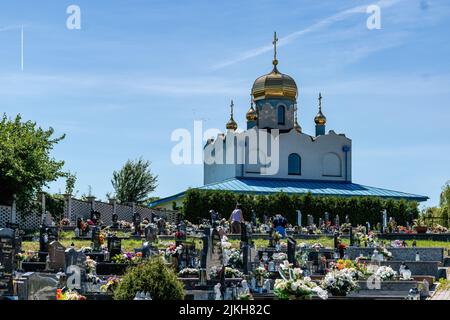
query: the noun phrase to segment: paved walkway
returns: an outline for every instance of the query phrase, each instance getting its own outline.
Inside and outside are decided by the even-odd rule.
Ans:
[[[450,300],[450,289],[446,289],[448,290],[441,290],[435,293],[429,300]]]

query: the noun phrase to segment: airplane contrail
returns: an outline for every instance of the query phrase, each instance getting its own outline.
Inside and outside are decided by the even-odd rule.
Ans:
[[[316,31],[332,24],[336,22],[341,21],[348,17],[358,13],[366,13],[367,8],[370,4],[358,6],[345,10],[321,20],[306,28],[294,32],[284,37],[279,38],[278,47],[286,45],[292,42],[297,38]],[[268,44],[257,48],[246,51],[234,59],[224,61],[213,66],[212,67],[213,70],[221,69],[228,66],[247,60],[273,50],[272,44]],[[405,0],[380,0],[372,4],[384,8],[390,7]]]

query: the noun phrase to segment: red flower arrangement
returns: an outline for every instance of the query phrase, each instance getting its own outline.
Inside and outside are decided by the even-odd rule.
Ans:
[[[181,239],[185,237],[185,233],[181,231],[177,231],[175,234],[175,238],[177,239]]]

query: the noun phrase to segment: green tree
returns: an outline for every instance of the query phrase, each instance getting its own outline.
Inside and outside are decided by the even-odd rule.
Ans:
[[[167,266],[166,266],[161,257],[157,257],[147,260],[143,263],[135,267],[129,268],[126,272],[122,280],[114,292],[114,300],[133,300],[137,292],[149,292],[153,300],[161,301],[164,300],[183,300],[184,296],[184,292],[183,283],[177,279],[177,275],[174,270]]]
[[[446,227],[449,227],[450,206],[450,181],[447,181],[443,187],[440,196],[440,214],[443,221],[443,225]]]
[[[147,201],[151,192],[154,191],[157,185],[157,176],[152,174],[150,168],[151,162],[139,158],[135,161],[129,160],[124,165],[121,170],[113,172],[113,178],[111,182],[115,192],[117,200],[122,203],[134,202],[140,204],[141,204]]]
[[[33,200],[38,192],[50,182],[66,175],[61,171],[65,162],[56,160],[49,155],[51,151],[57,143],[64,139],[64,135],[55,138],[53,128],[45,130],[37,126],[35,122],[30,121],[22,122],[21,116],[17,115],[14,120],[8,119],[5,113],[0,122],[0,203],[10,205],[13,201],[15,195],[17,200],[18,208],[24,210],[31,207]]]
[[[65,193],[68,194],[73,195],[74,190],[76,181],[77,179],[76,174],[70,173],[72,172],[67,172],[66,175],[66,180]]]

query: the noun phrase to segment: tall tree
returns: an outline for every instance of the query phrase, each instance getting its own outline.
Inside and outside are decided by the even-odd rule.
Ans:
[[[446,227],[450,227],[449,223],[450,211],[450,181],[447,181],[443,187],[440,196],[440,211],[443,225]]]
[[[51,128],[45,130],[37,126],[35,122],[30,121],[22,122],[22,117],[18,114],[14,120],[8,119],[5,113],[0,122],[0,204],[5,204],[10,205],[15,195],[16,197],[19,209],[24,209],[29,208],[37,192],[41,191],[48,183],[64,176],[64,172],[61,171],[64,164],[64,161],[58,161],[51,157],[50,152],[57,143],[64,139],[65,135],[58,137],[53,137],[55,131]]]
[[[140,204],[145,202],[149,198],[149,194],[157,188],[157,175],[153,175],[150,169],[151,164],[152,163],[141,158],[133,161],[129,160],[127,161],[120,171],[113,171],[113,178],[111,182],[115,191],[117,200],[123,203],[132,202]]]

